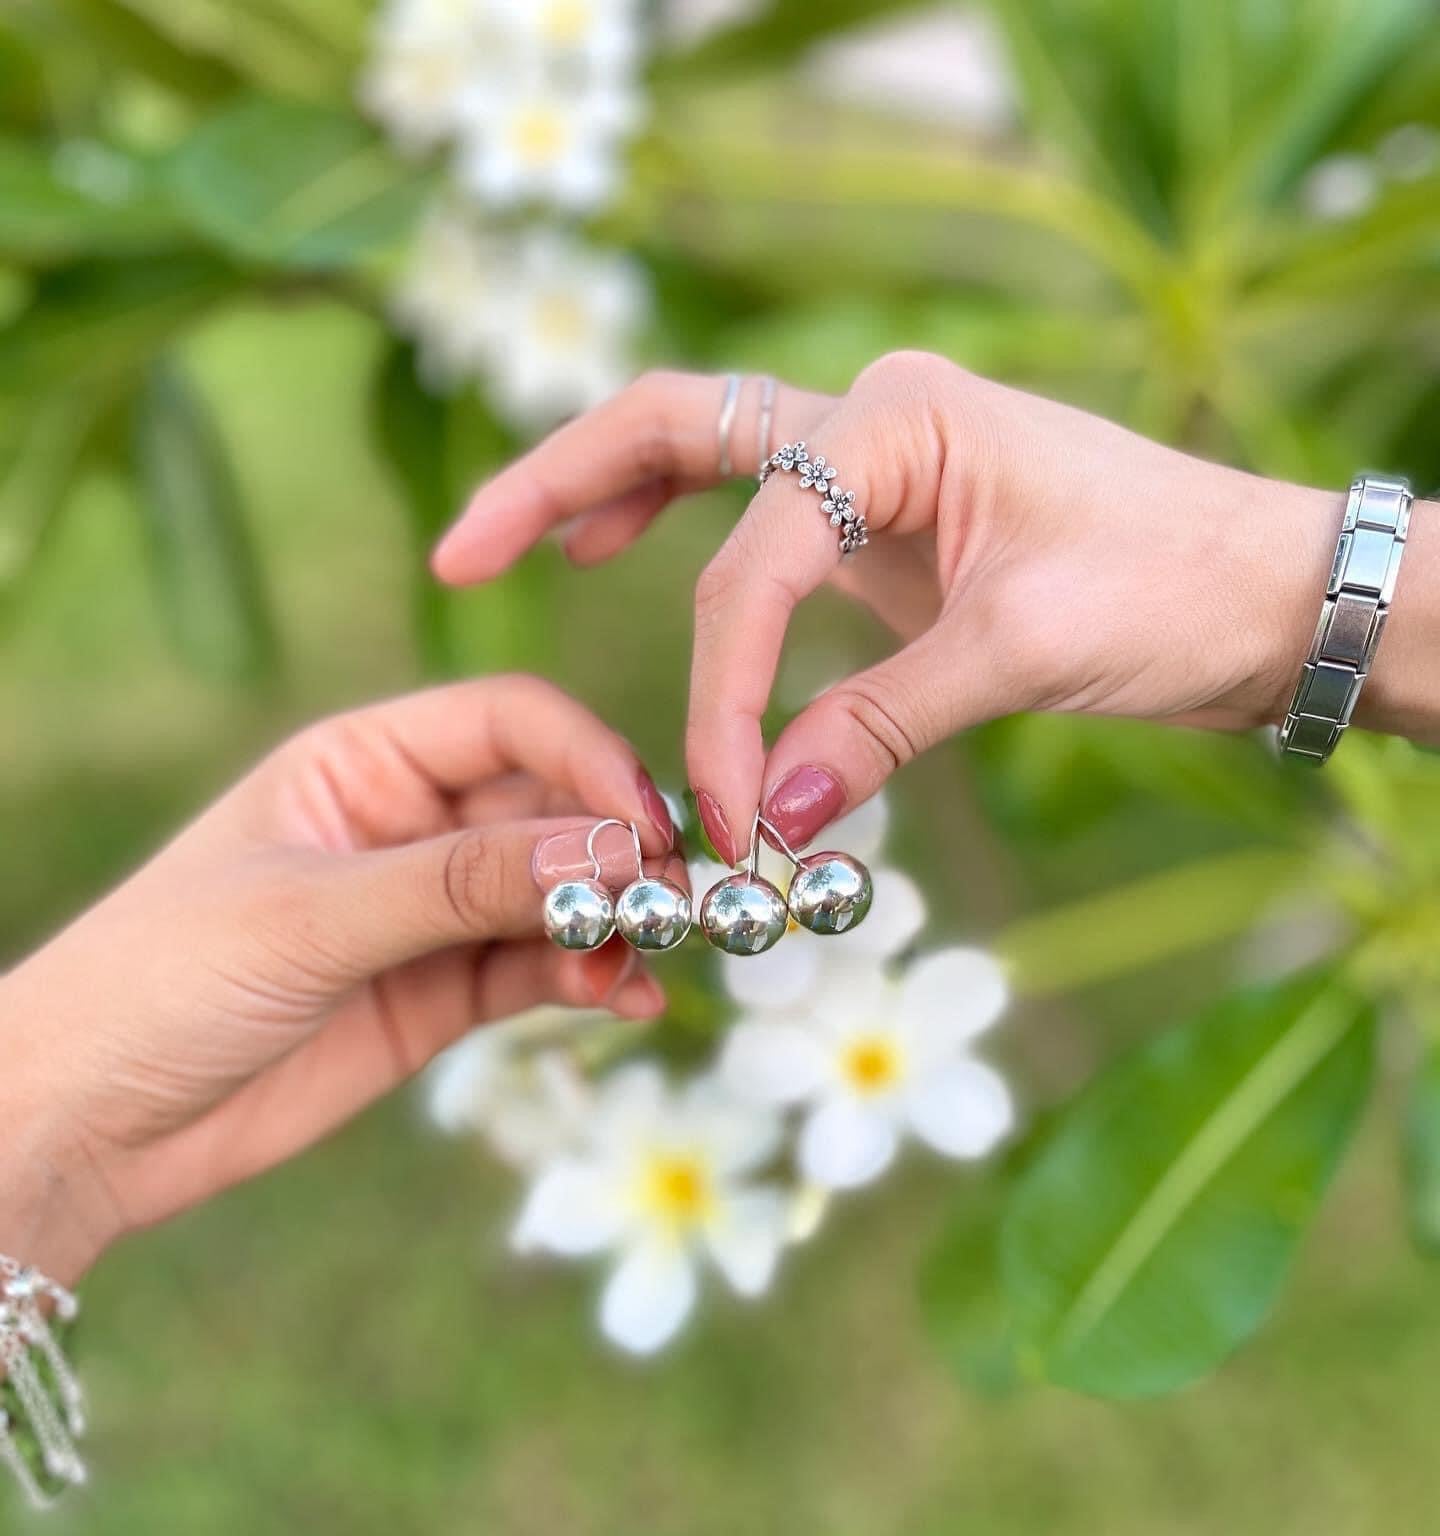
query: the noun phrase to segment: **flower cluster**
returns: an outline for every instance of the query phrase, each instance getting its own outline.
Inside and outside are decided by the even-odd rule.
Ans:
[[[622,185],[624,144],[645,116],[640,81],[644,36],[637,0],[387,0],[374,27],[372,60],[361,86],[362,101],[402,149],[417,154],[444,149],[451,155],[450,187],[421,230],[393,306],[397,322],[418,341],[427,381],[442,388],[476,377],[487,382],[499,411],[524,431],[538,431],[612,394],[633,372],[632,345],[647,315],[648,296],[642,268],[618,252],[594,248],[562,221],[594,213],[612,200]]]
[[[580,1068],[573,1046],[582,1039],[594,1051],[600,1016],[590,1016],[566,1038],[564,1016],[551,1011],[483,1031],[449,1052],[431,1072],[431,1115],[449,1132],[478,1132],[530,1182],[512,1237],[518,1252],[608,1260],[598,1316],[605,1336],[629,1353],[650,1353],[671,1340],[694,1310],[704,1270],[713,1268],[740,1297],[766,1293],[787,1248],[815,1232],[835,1194],[879,1180],[910,1140],[948,1159],[976,1159],[993,1149],[1014,1124],[1014,1107],[1004,1078],[973,1054],[973,1041],[1003,1013],[1008,989],[996,960],[981,951],[953,947],[906,959],[927,919],[922,895],[906,874],[875,862],[887,827],[885,803],[878,798],[834,826],[833,841],[872,864],[876,898],[870,918],[840,943],[797,929],[764,956],[716,958],[723,990],[736,1012],[711,1063],[685,1083],[671,1084],[656,1063],[632,1059],[596,1081]],[[764,847],[760,872],[783,887],[791,872],[788,862]],[[691,866],[692,885],[701,891],[729,872],[702,859]]]
[[[418,152],[453,144],[458,181],[485,207],[502,209],[533,201],[575,214],[593,212],[614,194],[620,182],[619,151],[644,116],[637,81],[642,37],[635,0],[389,0],[376,23],[374,59],[361,87],[362,100],[402,147]]]

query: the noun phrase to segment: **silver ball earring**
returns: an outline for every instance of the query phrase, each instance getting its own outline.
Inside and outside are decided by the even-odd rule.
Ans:
[[[798,925],[817,935],[828,936],[850,931],[861,923],[870,911],[874,893],[872,877],[866,866],[856,858],[840,852],[824,852],[803,856],[795,853],[770,823],[762,820],[761,824],[795,868],[788,895],[788,911]]]
[[[760,820],[757,814],[751,837],[747,868],[724,878],[708,891],[701,904],[700,923],[705,938],[713,946],[728,954],[738,956],[758,955],[772,948],[785,934],[789,918],[785,897],[775,885],[758,874],[758,847]]]
[[[669,951],[683,942],[692,925],[692,904],[690,896],[672,881],[645,875],[638,828],[634,823],[629,823],[637,865],[637,878],[622,893],[615,905],[615,926],[623,939],[635,949],[650,952]]]
[[[610,892],[601,880],[601,866],[594,844],[597,833],[608,824],[623,827],[627,824],[611,819],[598,822],[587,837],[586,849],[594,870],[594,877],[568,880],[557,885],[544,897],[543,926],[547,937],[561,948],[573,951],[590,951],[598,948],[610,939],[616,928],[615,904]]]

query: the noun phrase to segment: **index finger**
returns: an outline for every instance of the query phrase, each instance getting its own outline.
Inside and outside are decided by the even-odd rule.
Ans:
[[[299,747],[317,759],[325,781],[337,787],[351,821],[382,829],[393,823],[416,779],[445,799],[460,799],[496,776],[520,771],[567,795],[583,810],[637,822],[647,853],[660,854],[673,847],[674,831],[664,800],[629,742],[561,689],[538,678],[511,674],[454,684],[408,695],[320,723],[300,737]]]
[[[688,769],[707,834],[724,860],[737,864],[747,846],[760,794],[765,755],[761,721],[768,703],[790,618],[797,604],[833,576],[840,558],[838,532],[821,512],[813,489],[802,490],[793,474],[777,473],[770,477],[697,583],[687,750]]]
[[[639,531],[658,510],[676,496],[720,485],[720,419],[727,386],[726,376],[658,371],[646,374],[611,399],[565,425],[480,488],[432,555],[432,567],[439,580],[458,585],[494,579],[553,528],[588,511],[612,506]],[[756,376],[743,379],[730,436],[734,469],[741,474],[758,470],[757,428],[761,415],[761,390]],[[775,403],[774,427],[777,432],[798,432],[828,401],[782,385]]]

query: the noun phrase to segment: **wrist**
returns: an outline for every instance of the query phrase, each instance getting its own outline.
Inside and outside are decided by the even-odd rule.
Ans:
[[[112,1201],[78,1130],[69,1119],[62,1096],[39,1065],[16,1004],[14,977],[0,981],[0,1036],[5,1054],[5,1071],[0,1081],[0,1122],[6,1129],[0,1144],[0,1251],[67,1287],[75,1284],[119,1233],[119,1225]]]

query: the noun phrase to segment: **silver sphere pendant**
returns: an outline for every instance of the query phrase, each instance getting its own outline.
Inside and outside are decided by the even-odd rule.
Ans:
[[[557,884],[544,898],[543,923],[547,937],[561,948],[574,951],[587,951],[597,949],[613,935],[616,925],[615,904],[607,888],[597,879],[574,879]]]
[[[676,947],[684,940],[692,924],[692,904],[690,896],[678,886],[664,879],[644,877],[636,880],[622,893],[615,907],[615,926],[623,939],[635,949],[643,951],[664,951]]]
[[[738,956],[758,955],[772,948],[786,932],[789,915],[784,897],[775,885],[749,872],[729,875],[709,890],[700,905],[700,925],[707,942],[725,953]]]
[[[825,852],[799,859],[789,891],[788,908],[797,923],[814,934],[825,936],[847,932],[859,925],[870,911],[874,895],[872,878],[865,865],[848,854]]]

